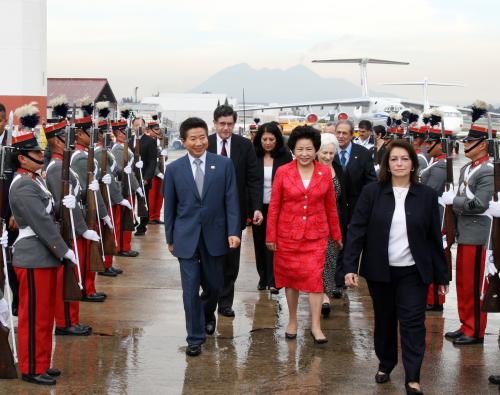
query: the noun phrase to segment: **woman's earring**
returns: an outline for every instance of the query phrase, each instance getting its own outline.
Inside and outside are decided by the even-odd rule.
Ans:
[[[414,172],[414,168],[413,169],[412,167],[411,172]]]

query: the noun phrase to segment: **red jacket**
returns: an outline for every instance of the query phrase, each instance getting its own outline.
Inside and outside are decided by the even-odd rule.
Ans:
[[[336,198],[330,168],[315,161],[315,166],[312,178],[306,190],[297,167],[297,161],[293,161],[278,168],[272,186],[272,191],[267,220],[266,242],[275,243],[279,237],[295,240],[308,239],[312,240],[326,237],[330,235],[333,240],[342,240],[336,205]]]

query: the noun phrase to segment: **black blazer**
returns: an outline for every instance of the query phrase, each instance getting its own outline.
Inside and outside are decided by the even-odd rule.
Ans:
[[[352,148],[349,161],[344,172],[344,178],[346,201],[346,215],[348,224],[354,212],[357,201],[364,186],[369,183],[377,180],[377,178],[373,163],[372,154],[366,148],[352,142]],[[340,166],[341,166],[339,154],[340,152],[340,148],[333,159]]]
[[[390,275],[388,253],[389,234],[393,215],[395,208],[395,200],[391,184],[382,184],[375,182],[366,186],[361,193],[356,209],[349,225],[343,260],[343,273],[357,273],[359,258],[362,252],[360,274],[369,281],[390,282]],[[437,192],[431,188],[421,184],[412,184],[405,199],[406,221],[410,250],[421,278],[424,283],[448,284],[448,272],[443,249]]]
[[[284,150],[282,154],[274,158],[273,157],[272,180],[274,180],[275,174],[277,169],[281,166],[292,161],[293,159],[291,154],[289,150],[284,147]],[[264,168],[264,157],[257,157],[257,165],[260,176],[261,175],[262,184],[263,186]]]
[[[251,207],[252,211],[258,210],[262,210],[263,190],[263,184],[262,175],[259,171],[257,164],[257,159],[253,145],[250,140],[236,134],[232,134],[231,138],[230,153],[230,157],[235,168],[238,191],[239,202],[241,223],[241,230],[245,229],[246,225],[246,207]],[[208,137],[209,144],[208,148],[208,152],[217,154],[217,135],[214,133]],[[249,201],[247,205],[247,198]]]
[[[332,165],[340,183],[340,189],[341,191],[340,196],[337,196],[336,199],[339,222],[343,240],[345,239],[347,232],[347,200],[345,182],[345,177],[344,172],[342,166],[334,161]]]
[[[140,157],[143,162],[143,167],[142,171],[143,175],[143,179],[148,181],[149,185],[154,176],[157,162],[157,157],[158,153],[156,140],[149,136],[144,134],[140,140]]]

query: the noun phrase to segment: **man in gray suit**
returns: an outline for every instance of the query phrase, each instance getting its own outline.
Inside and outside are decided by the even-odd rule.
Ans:
[[[482,344],[486,326],[487,314],[481,311],[480,293],[485,263],[485,245],[489,236],[490,218],[482,214],[488,209],[494,190],[493,165],[489,162],[488,151],[488,129],[473,125],[464,141],[464,155],[472,161],[461,168],[458,192],[450,191],[444,192],[441,198],[443,204],[453,204],[453,209],[457,219],[457,233],[458,247],[456,265],[457,304],[461,325],[459,329],[445,334],[456,345]]]
[[[198,356],[207,334],[214,334],[216,324],[214,311],[224,284],[224,258],[230,249],[237,249],[240,244],[240,216],[236,180],[234,167],[230,159],[207,152],[208,144],[208,126],[201,118],[188,118],[180,126],[180,135],[188,154],[167,166],[164,177],[164,218],[166,239],[169,251],[178,258],[180,265],[188,345],[185,353],[189,356]],[[200,298],[200,287],[203,283],[204,293]]]

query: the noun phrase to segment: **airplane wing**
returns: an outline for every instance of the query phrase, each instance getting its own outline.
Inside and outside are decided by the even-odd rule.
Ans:
[[[280,104],[258,107],[247,108],[239,110],[236,112],[251,111],[278,109],[280,110],[285,109],[289,109],[305,107],[323,107],[340,105],[351,106],[359,106],[366,105],[370,104],[371,100],[366,97],[362,97],[358,98],[348,99],[330,100],[298,103]]]

